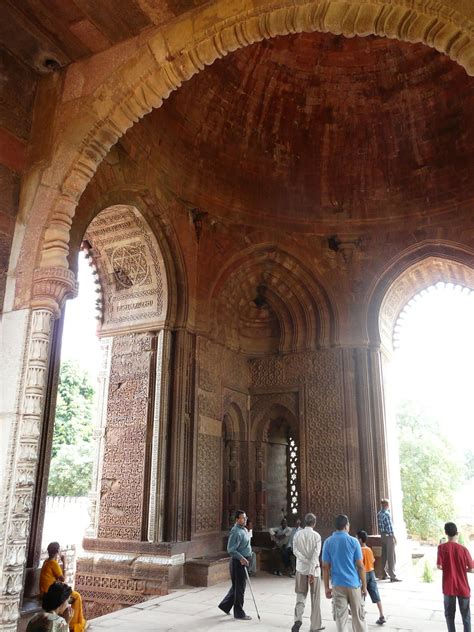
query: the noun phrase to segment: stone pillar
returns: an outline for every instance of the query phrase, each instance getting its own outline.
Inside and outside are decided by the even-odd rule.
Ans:
[[[150,471],[150,496],[148,530],[148,541],[153,542],[163,542],[164,520],[164,509],[166,485],[167,428],[169,408],[170,371],[171,351],[171,332],[167,330],[161,330],[158,335],[156,355],[156,374],[154,399],[153,432]]]
[[[96,444],[96,456],[94,462],[91,491],[89,493],[90,505],[89,511],[90,515],[90,524],[86,532],[87,537],[97,537],[98,533],[98,529],[100,506],[100,493],[104,455],[108,397],[113,337],[105,337],[100,340],[101,354],[101,363],[97,383],[97,392],[96,423],[94,430],[93,437]]]
[[[100,502],[97,534],[99,539],[138,541],[146,540],[147,532],[149,488],[148,455],[151,438],[150,434],[155,370],[155,334],[132,333],[114,336],[112,345],[105,434],[100,489]]]
[[[48,483],[53,438],[60,365],[60,357],[64,318],[64,312],[62,312],[61,317],[55,321],[53,331],[47,383],[45,393],[45,402],[38,457],[38,465],[32,510],[30,520],[30,530],[27,563],[28,569],[36,569],[40,561],[42,538],[45,514]]]
[[[376,515],[378,503],[378,473],[376,467],[378,461],[375,451],[385,447],[378,444],[377,439],[380,435],[375,426],[382,420],[374,418],[375,413],[373,393],[374,387],[372,381],[370,361],[370,352],[365,348],[354,349],[355,366],[356,370],[357,400],[359,431],[359,454],[362,483],[362,505],[363,521],[369,533],[373,534],[377,532]]]
[[[17,375],[4,375],[8,384],[17,385],[19,389],[13,401],[11,393],[7,393],[7,406],[15,401],[8,416],[10,422],[6,428],[7,451],[1,454],[5,463],[6,476],[2,491],[3,503],[1,521],[2,538],[0,551],[1,561],[0,622],[2,630],[13,632],[17,628],[30,525],[30,517],[36,481],[39,444],[47,382],[50,351],[54,320],[59,316],[64,300],[78,292],[74,274],[66,268],[36,270],[34,277],[32,308],[27,328],[19,329],[18,334],[25,333],[23,363],[16,363]],[[25,324],[24,314],[20,314],[21,321]],[[15,319],[11,313],[6,321]]]
[[[174,333],[172,349],[172,379],[170,413],[169,446],[169,467],[170,477],[167,484],[166,523],[165,539],[173,543],[190,539],[191,533],[192,465],[192,451],[194,435],[194,405],[195,395],[194,391],[195,353],[195,337],[182,330]]]

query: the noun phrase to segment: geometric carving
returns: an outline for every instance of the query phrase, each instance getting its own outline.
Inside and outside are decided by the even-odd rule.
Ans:
[[[166,274],[163,258],[153,233],[136,208],[124,205],[115,205],[102,210],[90,223],[85,234],[85,239],[90,246],[88,251],[97,269],[103,293],[103,322],[100,333],[114,333],[135,328],[143,329],[145,325],[157,327],[163,323],[167,309],[167,291]]]
[[[284,392],[289,386],[304,385],[306,417],[300,420],[299,437],[304,431],[305,459],[307,464],[306,481],[300,481],[307,486],[306,492],[310,509],[316,512],[321,524],[330,526],[335,515],[347,506],[347,480],[348,472],[345,455],[346,446],[342,383],[342,366],[341,351],[336,349],[324,349],[319,351],[299,353],[277,357],[260,358],[249,361],[252,386],[266,389],[271,388],[273,392],[253,396],[251,413],[253,437],[258,430],[254,424],[263,423],[262,413],[271,409],[272,404],[283,406],[295,414],[295,393]],[[330,468],[326,465],[330,453]],[[278,386],[284,391],[278,393]],[[303,454],[299,454],[299,459],[303,458]]]
[[[145,463],[150,390],[150,368],[153,334],[130,334],[114,337],[113,342],[107,408],[107,416],[100,496],[100,503],[98,529],[98,537],[137,540],[141,538],[145,477]]]
[[[198,434],[197,460],[199,465],[197,481],[196,502],[196,532],[210,532],[219,530],[221,523],[220,503],[222,470],[221,457],[222,438],[204,434]]]
[[[138,286],[143,284],[147,278],[148,274],[148,265],[145,253],[144,245],[137,243],[135,244],[129,244],[115,248],[112,252],[111,259],[115,277],[118,283],[124,287],[128,288],[134,286]]]

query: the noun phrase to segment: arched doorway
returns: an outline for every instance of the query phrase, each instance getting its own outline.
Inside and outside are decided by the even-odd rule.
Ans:
[[[397,413],[397,382],[395,357],[400,340],[401,330],[410,306],[441,288],[449,287],[455,292],[469,292],[474,286],[474,271],[472,267],[472,254],[450,244],[425,244],[402,256],[390,266],[386,275],[382,277],[374,294],[374,298],[378,301],[378,317],[377,328],[382,354],[383,393],[385,402],[386,428],[386,446],[389,482],[392,496],[393,513],[401,531],[404,527],[402,506],[403,502],[397,423],[396,419]],[[432,342],[434,352],[437,344],[435,335]],[[433,365],[437,363],[436,352],[432,358]],[[419,376],[413,376],[414,384]],[[372,308],[377,304],[373,301]]]

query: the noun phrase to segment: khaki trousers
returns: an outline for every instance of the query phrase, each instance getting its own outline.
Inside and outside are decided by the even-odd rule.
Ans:
[[[395,579],[395,568],[396,560],[395,547],[394,536],[392,535],[382,534],[381,538],[382,546],[382,564],[383,572],[388,574],[390,577],[390,579]]]
[[[337,632],[346,632],[348,619],[348,608],[350,605],[352,622],[352,628],[353,632],[367,632],[367,626],[365,620],[365,612],[360,587],[356,588],[351,588],[343,586],[332,586],[332,594],[333,616],[336,623]]]
[[[310,585],[308,580],[308,576],[302,574],[297,571],[295,582],[296,602],[294,614],[294,621],[302,621],[308,591],[308,587],[310,588],[311,608],[311,617],[310,630],[313,631],[320,629],[322,626],[322,622],[320,602],[321,582],[320,577],[315,577],[314,582]]]

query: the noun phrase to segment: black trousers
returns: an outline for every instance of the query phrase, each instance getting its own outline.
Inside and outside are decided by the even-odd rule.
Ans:
[[[246,578],[245,567],[240,562],[240,560],[232,558],[230,561],[230,573],[232,584],[228,592],[218,607],[225,612],[229,613],[233,606],[234,609],[234,618],[242,618],[246,616],[243,607],[246,584]]]

